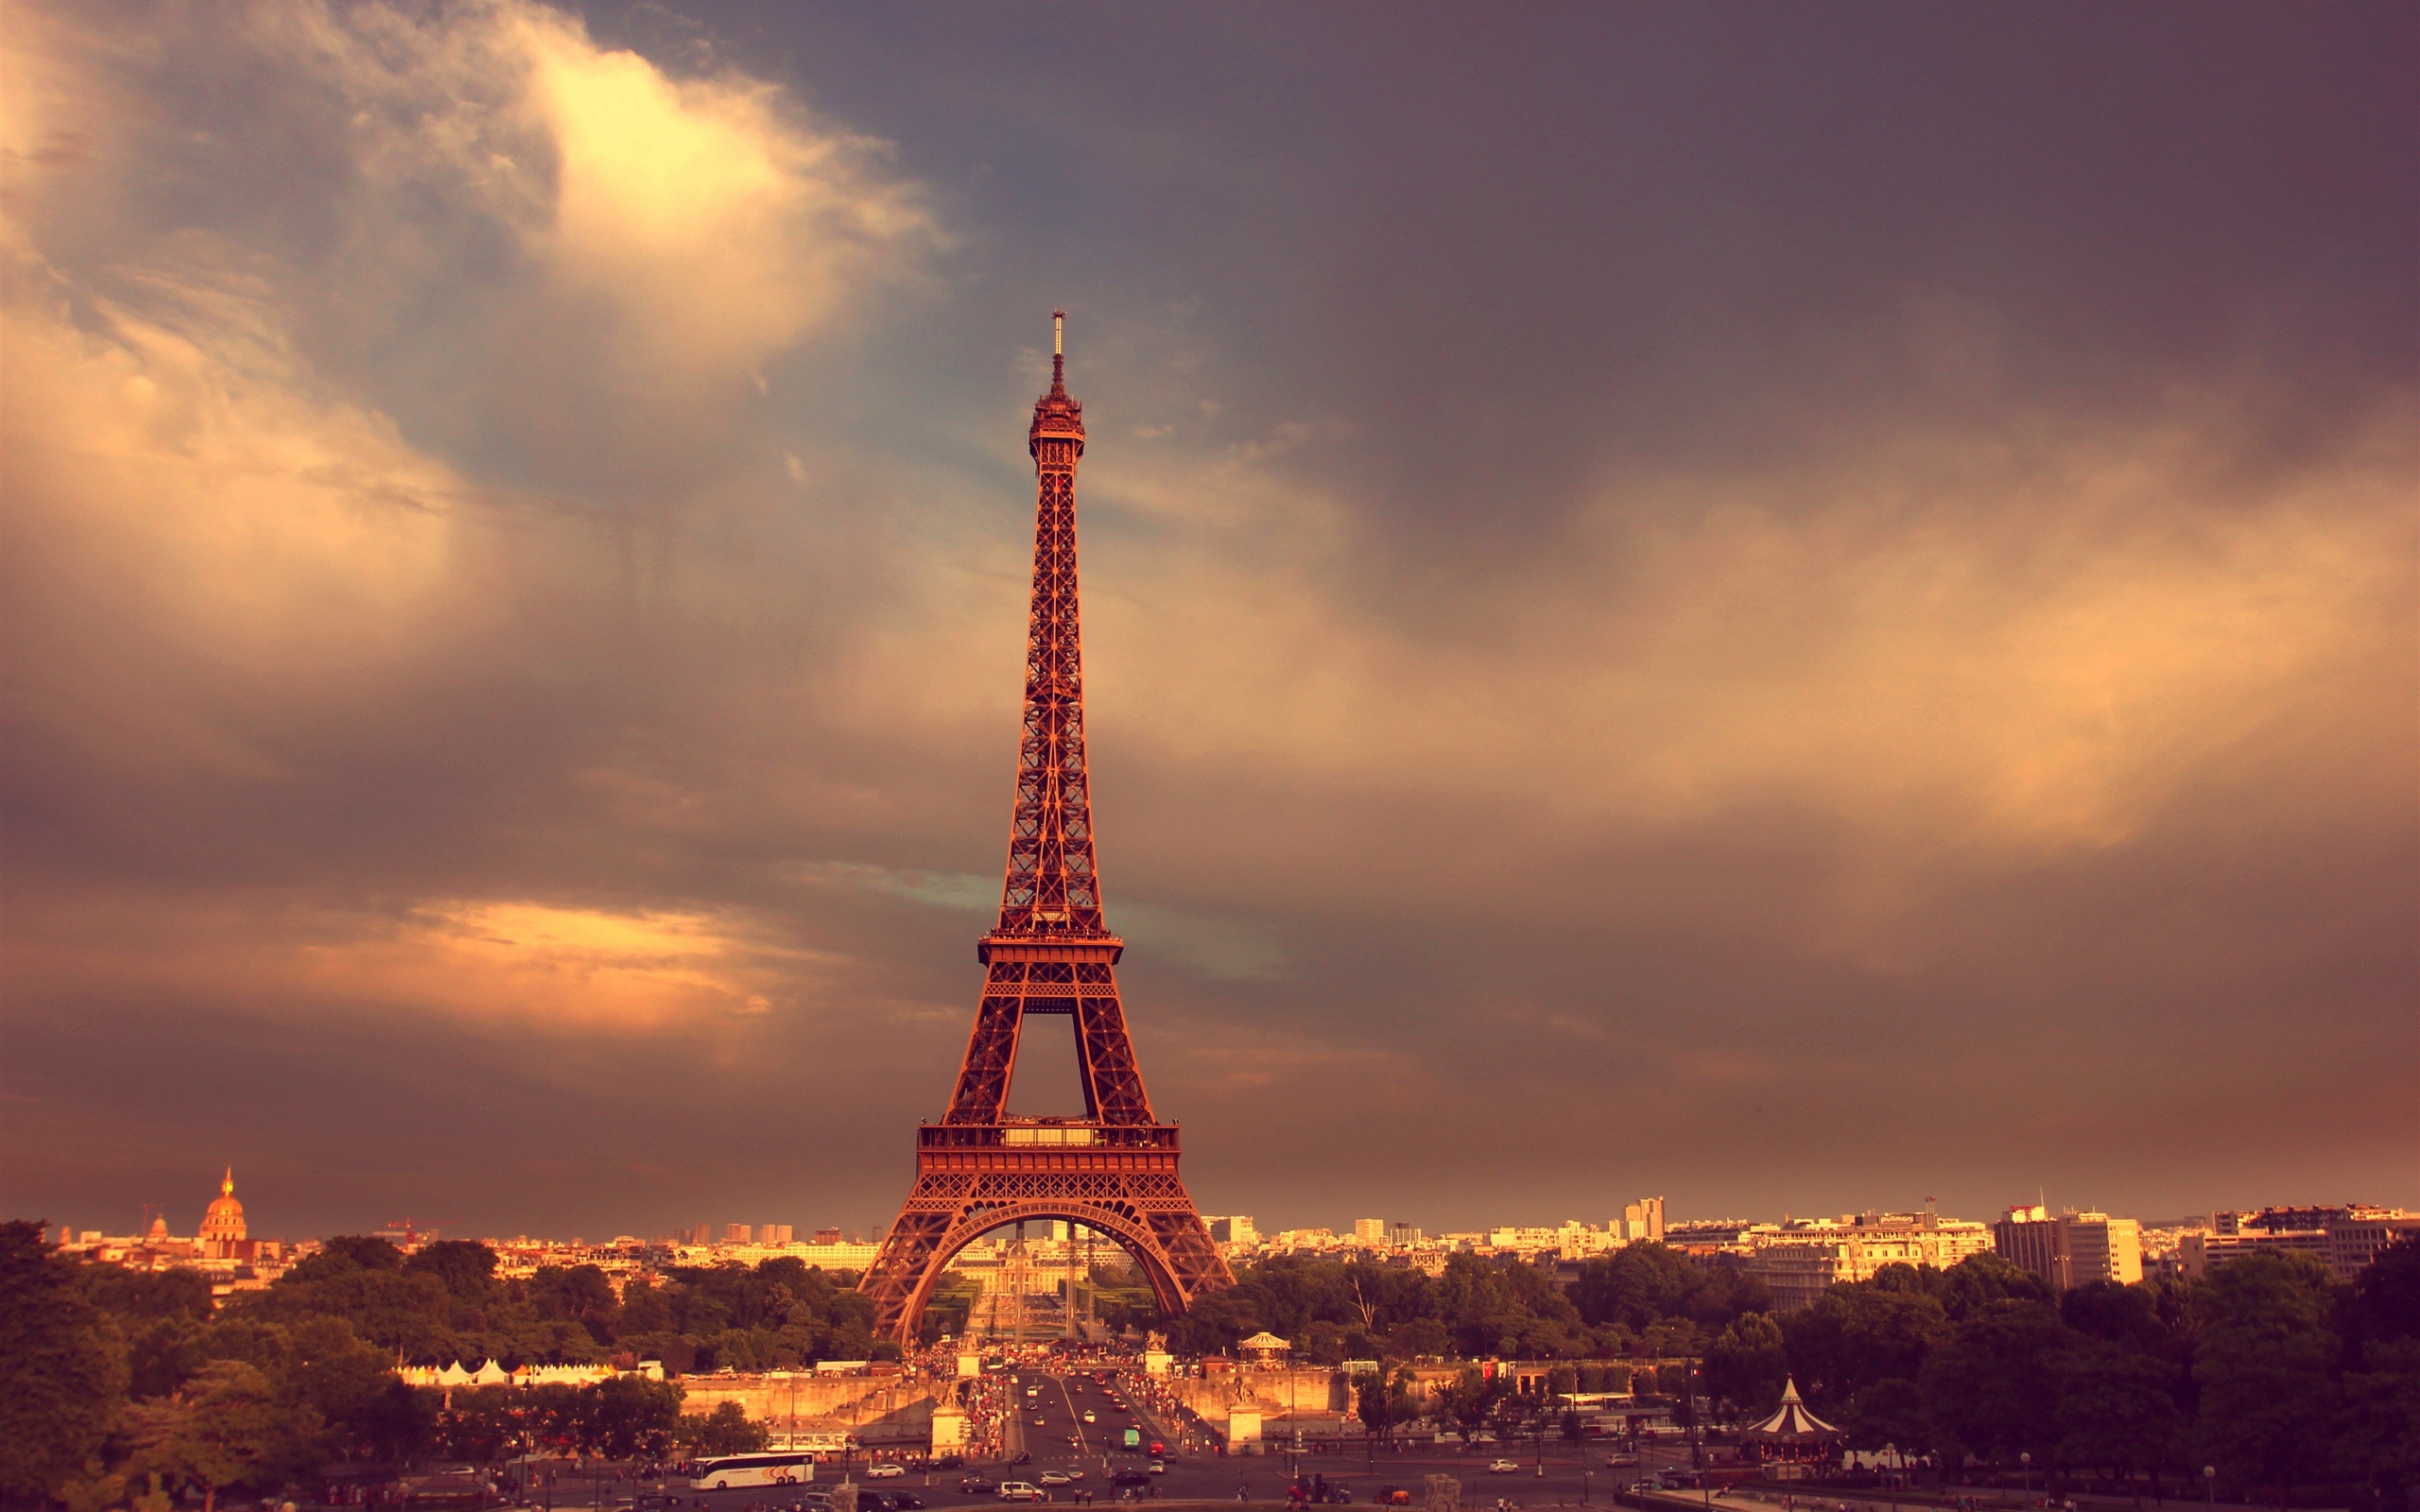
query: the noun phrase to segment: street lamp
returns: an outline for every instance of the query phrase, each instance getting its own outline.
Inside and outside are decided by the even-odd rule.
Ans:
[[[2030,1466],[2031,1457],[2029,1452],[2020,1452],[2020,1458],[2024,1494],[2027,1503],[2031,1503]]]
[[[2205,1505],[2214,1508],[2215,1503],[2214,1495],[2215,1477],[2217,1472],[2214,1465],[2206,1465],[2201,1469],[2205,1486]]]

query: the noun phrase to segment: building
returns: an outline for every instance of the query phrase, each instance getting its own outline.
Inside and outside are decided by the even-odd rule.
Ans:
[[[2401,1239],[2420,1239],[2420,1214],[2358,1204],[2342,1207],[2269,1208],[2254,1212],[2223,1211],[2213,1214],[2208,1230],[2183,1233],[2177,1247],[2177,1273],[2195,1280],[2206,1276],[2213,1266],[2242,1255],[2264,1252],[2305,1253],[2324,1263],[2339,1281],[2352,1282],[2385,1246]]]
[[[1870,1212],[1838,1218],[1751,1226],[1739,1234],[1739,1246],[1747,1251],[1741,1269],[1764,1280],[1777,1313],[1808,1307],[1834,1284],[1868,1280],[1886,1264],[1902,1263],[1945,1269],[1993,1247],[1993,1231],[1979,1222],[1941,1218],[1932,1212],[1917,1214]]]
[[[1357,1218],[1354,1222],[1354,1236],[1357,1242],[1374,1245],[1384,1245],[1388,1227],[1386,1220],[1379,1218]]]
[[[752,1229],[751,1225],[735,1223],[726,1225],[724,1235],[724,1243],[745,1245],[752,1242]]]
[[[1616,1243],[1651,1242],[1661,1243],[1665,1237],[1665,1199],[1661,1196],[1652,1196],[1626,1205],[1621,1217],[1610,1226]]]
[[[1259,1242],[1253,1217],[1242,1215],[1205,1218],[1212,1239],[1219,1244],[1249,1245]]]
[[[2135,1219],[2114,1218],[2100,1212],[2070,1212],[2054,1215],[2039,1205],[2013,1207],[1993,1227],[1993,1246],[2001,1258],[2061,1289],[2106,1281],[2134,1285],[2143,1279],[2143,1250],[2140,1226]]]
[[[231,1165],[222,1179],[220,1195],[210,1203],[202,1219],[199,1235],[203,1258],[223,1260],[249,1258],[248,1230],[243,1207],[234,1194]]]
[[[760,1227],[760,1242],[769,1246],[786,1246],[794,1242],[794,1225],[767,1224]]]

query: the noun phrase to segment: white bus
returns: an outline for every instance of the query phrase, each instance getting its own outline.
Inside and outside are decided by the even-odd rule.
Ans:
[[[813,1481],[813,1455],[803,1450],[717,1456],[699,1460],[691,1467],[689,1486],[700,1490],[745,1486],[801,1484]]]

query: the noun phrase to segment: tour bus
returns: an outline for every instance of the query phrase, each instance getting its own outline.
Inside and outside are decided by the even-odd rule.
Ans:
[[[694,1489],[721,1489],[729,1487],[799,1484],[812,1482],[814,1462],[811,1453],[801,1450],[718,1456],[698,1460],[690,1469],[690,1486]]]

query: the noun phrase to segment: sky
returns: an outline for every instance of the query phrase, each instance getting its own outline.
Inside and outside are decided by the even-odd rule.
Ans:
[[[911,1177],[914,1124],[942,1111],[973,1015],[1011,802],[1033,497],[1024,434],[1059,307],[1090,437],[1080,480],[1091,759],[1103,887],[1140,1062],[1201,1208],[1280,1226],[1596,1222],[1659,1193],[1675,1217],[2072,1204],[2154,1218],[2274,1202],[2420,1202],[2420,15],[2397,5],[1224,7],[457,3],[12,4],[0,46],[0,1208],[123,1232],[155,1204],[187,1232],[231,1162],[256,1233],[653,1234],[704,1221],[881,1229]],[[1073,1109],[1072,1042],[1053,1020],[1029,1034],[1012,1108]]]

